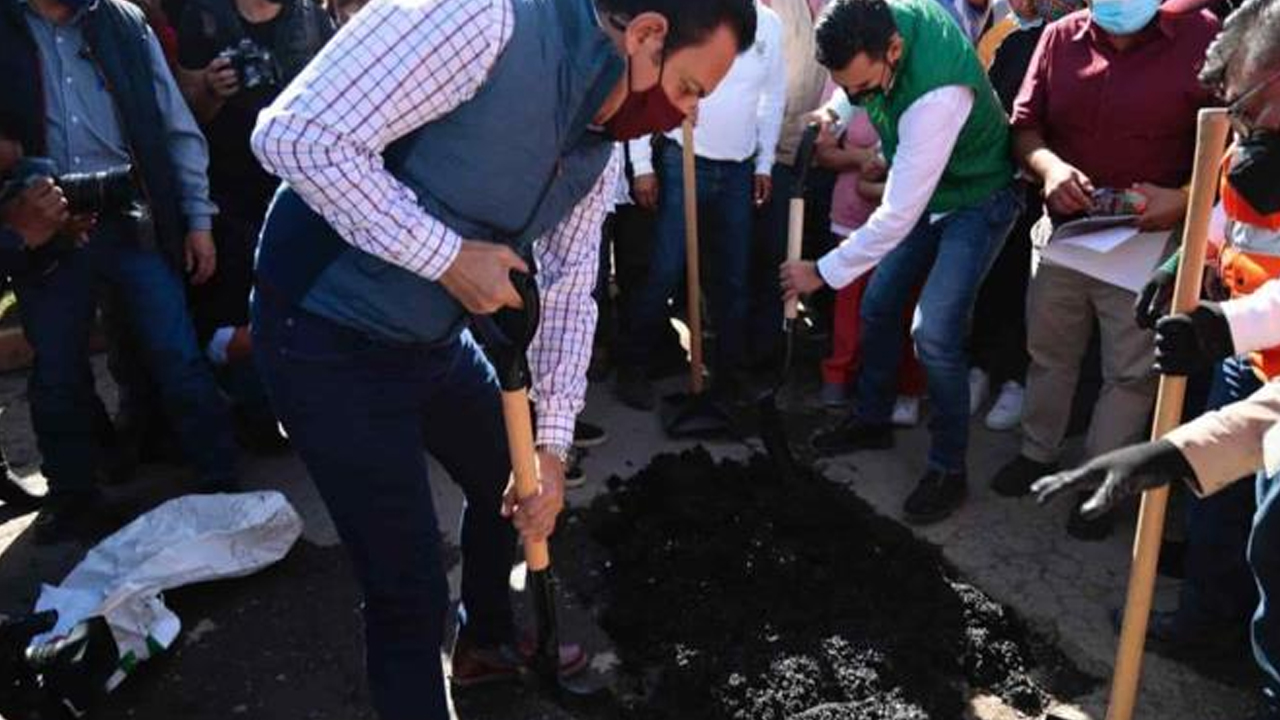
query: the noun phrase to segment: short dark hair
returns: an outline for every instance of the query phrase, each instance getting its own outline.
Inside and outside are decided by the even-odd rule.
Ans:
[[[843,70],[857,55],[865,53],[871,60],[880,60],[885,57],[893,37],[899,31],[886,0],[837,0],[826,8],[817,22],[815,29],[818,62],[830,70]]]
[[[1248,0],[1229,16],[1221,32],[1208,49],[1205,64],[1200,74],[1202,84],[1220,91],[1225,85],[1230,68],[1250,73],[1280,69],[1280,0]]]
[[[670,26],[664,50],[668,55],[680,49],[701,43],[717,29],[725,24],[736,37],[739,52],[743,52],[754,45],[757,25],[757,16],[754,0],[595,0],[601,12],[625,21],[646,12],[655,12],[665,16]]]

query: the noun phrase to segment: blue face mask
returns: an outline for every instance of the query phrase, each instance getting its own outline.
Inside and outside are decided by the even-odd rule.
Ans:
[[[1160,0],[1093,0],[1091,11],[1093,19],[1103,30],[1114,35],[1129,35],[1139,32],[1149,24],[1159,10]]]

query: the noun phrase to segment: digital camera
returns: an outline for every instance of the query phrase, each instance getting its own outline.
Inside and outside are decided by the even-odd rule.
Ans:
[[[237,75],[239,85],[242,90],[251,90],[262,87],[270,88],[280,84],[280,70],[273,54],[250,39],[244,37],[237,44],[222,51],[217,57],[229,59]]]

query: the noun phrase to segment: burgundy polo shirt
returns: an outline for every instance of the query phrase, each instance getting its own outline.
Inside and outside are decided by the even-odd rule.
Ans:
[[[1123,53],[1114,48],[1086,9],[1068,16],[1048,27],[1043,33],[1014,106],[1012,122],[1015,129],[1039,129],[1051,151],[1087,175],[1096,187],[1126,188],[1142,181],[1165,187],[1181,187],[1189,181],[1193,163],[1198,109],[1214,104],[1214,97],[1196,80],[1208,46],[1219,30],[1219,23],[1207,10],[1176,14],[1164,10],[1152,24],[1138,34],[1137,43]]]

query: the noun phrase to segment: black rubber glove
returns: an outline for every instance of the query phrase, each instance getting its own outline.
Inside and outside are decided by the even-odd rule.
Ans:
[[[1077,469],[1056,474],[1036,481],[1030,488],[1042,505],[1062,493],[1073,490],[1087,490],[1097,486],[1096,492],[1081,506],[1081,513],[1087,519],[1094,519],[1107,513],[1122,500],[1139,494],[1149,489],[1165,485],[1175,478],[1194,479],[1194,471],[1178,448],[1166,439],[1127,447],[1102,455]]]
[[[1176,273],[1162,266],[1154,272],[1151,278],[1144,286],[1140,292],[1134,308],[1136,325],[1145,330],[1152,330],[1158,321],[1169,313],[1176,280]]]
[[[1219,361],[1235,354],[1230,326],[1219,304],[1211,302],[1201,302],[1191,313],[1175,315],[1161,319],[1156,325],[1156,358],[1155,367],[1158,372],[1169,375],[1188,375],[1210,368]]]

